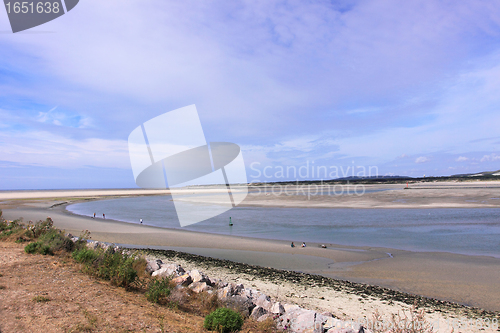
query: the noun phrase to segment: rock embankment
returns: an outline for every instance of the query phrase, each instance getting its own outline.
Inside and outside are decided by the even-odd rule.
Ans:
[[[357,323],[344,321],[334,318],[330,313],[318,313],[292,304],[282,303],[253,288],[247,288],[242,284],[237,284],[212,278],[196,269],[189,271],[184,270],[180,265],[173,263],[165,263],[156,257],[148,256],[146,271],[155,277],[170,277],[178,289],[188,288],[197,293],[206,292],[210,294],[216,293],[219,300],[227,306],[236,310],[246,316],[250,316],[258,321],[263,321],[271,317],[276,323],[279,329],[287,330],[288,332],[305,333],[347,333],[370,332]]]

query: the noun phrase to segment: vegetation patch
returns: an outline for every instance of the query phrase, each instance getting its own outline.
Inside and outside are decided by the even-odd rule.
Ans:
[[[149,283],[145,295],[148,301],[155,303],[159,303],[164,304],[167,298],[171,293],[170,282],[171,280],[167,278],[162,278],[160,279],[152,279]]]
[[[43,296],[36,296],[32,298],[32,301],[39,303],[42,303],[50,301],[51,300],[47,297]]]
[[[228,308],[219,308],[208,315],[205,319],[204,324],[204,328],[211,331],[215,331],[221,333],[228,333],[235,332],[240,330],[243,324],[243,320],[242,316],[238,313]]]
[[[101,249],[83,249],[77,250],[72,253],[72,257],[77,261],[83,264],[83,271],[96,277],[101,279],[108,280],[114,285],[127,288],[131,287],[133,283],[137,280],[139,274],[135,267],[141,266],[145,266],[145,260],[132,255],[128,255],[120,252],[115,252],[113,248],[109,247],[107,250]]]

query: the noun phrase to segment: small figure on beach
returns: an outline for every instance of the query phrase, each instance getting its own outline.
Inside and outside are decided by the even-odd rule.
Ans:
[[[327,247],[324,243],[323,245],[322,243],[321,248],[327,248]]]
[[[105,219],[105,214],[103,212],[103,219]]]
[[[141,225],[143,223],[143,219],[141,217],[140,222]]]
[[[229,221],[229,226],[233,226],[233,224],[230,216]]]
[[[301,246],[302,247],[306,247],[306,243],[304,241]]]
[[[94,219],[96,217],[96,213],[94,213],[93,216]]]
[[[295,247],[294,242],[291,242],[291,247],[294,248]]]

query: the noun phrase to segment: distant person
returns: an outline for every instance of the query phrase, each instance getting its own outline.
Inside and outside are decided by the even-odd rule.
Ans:
[[[141,225],[143,223],[143,219],[141,217],[140,222]]]
[[[291,242],[291,247],[294,248],[295,246],[293,242]]]
[[[323,245],[322,243],[321,248],[327,248],[327,247],[324,243]]]
[[[96,217],[96,213],[94,213],[93,216],[94,219]]]
[[[304,241],[301,246],[302,247],[306,247],[306,243]]]
[[[103,219],[105,219],[105,214],[103,212]]]

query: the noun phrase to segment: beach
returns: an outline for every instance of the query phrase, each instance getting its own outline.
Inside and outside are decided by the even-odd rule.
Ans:
[[[292,271],[296,271],[389,288],[393,290],[466,305],[498,313],[500,308],[500,259],[486,256],[471,256],[440,252],[414,252],[393,249],[331,245],[326,249],[320,248],[319,244],[309,243],[307,248],[291,248],[288,241],[269,240],[202,233],[175,229],[168,229],[74,215],[65,210],[66,205],[75,202],[105,198],[144,195],[169,194],[166,190],[88,190],[84,191],[13,191],[0,193],[0,206],[7,220],[23,217],[24,221],[45,219],[48,215],[53,219],[55,226],[78,236],[82,230],[90,230],[92,239],[106,242],[131,246],[174,250],[254,265]],[[393,191],[372,192],[359,196],[303,195],[299,187],[288,191],[296,191],[298,195],[275,195],[260,187],[253,190],[242,204],[252,206],[351,208],[418,208],[424,206],[439,208],[454,207],[500,207],[500,200],[492,199],[500,197],[500,187],[498,182],[472,182],[468,183],[433,183],[411,184],[409,189],[403,189],[407,184],[385,185],[383,189],[394,188]],[[377,307],[389,314],[408,305],[395,303],[399,308],[377,299],[360,299],[317,286],[301,290],[291,284],[278,291],[275,285],[263,282],[249,275],[238,274],[229,277],[255,286],[263,291],[306,306],[317,308],[354,319],[360,316],[369,316]],[[232,272],[215,267],[210,273],[229,276]]]

